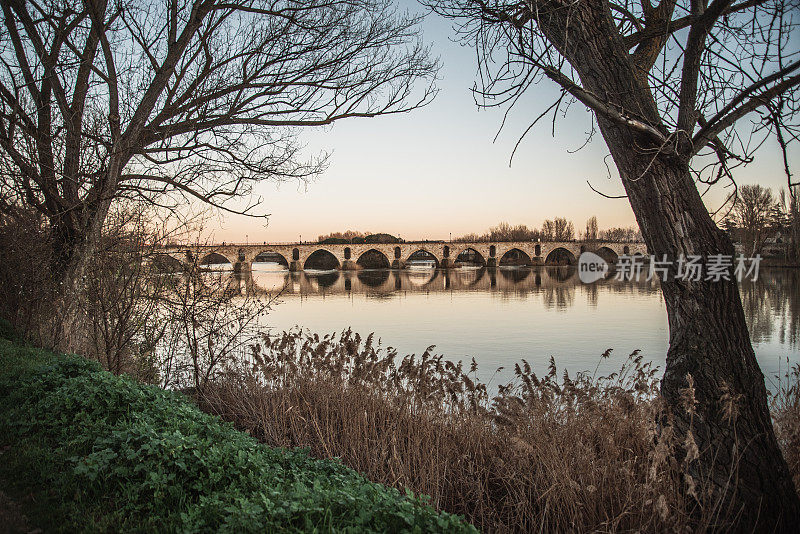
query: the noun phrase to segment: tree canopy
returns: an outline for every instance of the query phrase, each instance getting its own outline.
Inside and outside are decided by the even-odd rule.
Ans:
[[[526,91],[544,79],[560,88],[560,96],[532,120],[531,127],[550,115],[554,120],[576,100],[602,118],[640,134],[641,149],[695,162],[691,172],[701,187],[734,180],[733,168],[751,162],[767,136],[774,135],[782,152],[789,185],[796,185],[789,170],[788,146],[798,139],[800,102],[800,45],[793,36],[798,31],[800,4],[797,0],[661,0],[616,0],[596,3],[579,0],[423,0],[433,10],[455,21],[456,31],[465,44],[476,50],[480,74],[476,92],[480,106],[513,106]],[[599,88],[578,64],[595,60],[581,50],[595,45],[607,59],[597,63],[592,72],[602,79],[604,68],[621,68],[629,75],[622,86],[644,97],[638,102],[623,103],[617,94]],[[732,203],[736,197],[735,190],[728,197]]]
[[[437,66],[417,38],[417,18],[397,13],[390,0],[171,0],[157,3],[144,0],[11,0],[2,2],[4,30],[0,34],[0,211],[11,215],[22,206],[34,208],[50,220],[63,262],[70,260],[76,242],[98,230],[113,199],[126,198],[173,206],[194,199],[238,214],[265,215],[258,198],[251,196],[253,185],[264,179],[282,180],[314,176],[324,168],[325,158],[302,158],[297,137],[298,127],[327,125],[342,119],[404,112],[426,103],[435,92],[432,82]]]

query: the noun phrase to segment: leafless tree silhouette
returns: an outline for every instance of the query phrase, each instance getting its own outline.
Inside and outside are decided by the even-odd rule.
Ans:
[[[312,177],[323,169],[326,157],[302,158],[297,137],[299,127],[327,125],[342,119],[404,112],[427,103],[436,91],[432,85],[437,66],[417,39],[417,18],[397,13],[389,0],[171,0],[156,2],[143,0],[4,0],[0,54],[0,209],[9,214],[22,206],[32,206],[46,216],[52,229],[56,272],[68,279],[79,278],[81,260],[91,252],[113,201],[124,198],[171,206],[194,199],[231,212],[263,217],[258,198],[252,197],[253,185],[261,181]]]
[[[561,95],[533,121],[531,127],[552,113],[554,123],[566,105],[576,100],[589,108],[608,147],[650,252],[657,256],[733,254],[732,242],[717,227],[702,200],[701,190],[716,183],[733,180],[732,168],[750,162],[766,136],[774,135],[783,151],[788,181],[792,184],[785,150],[799,136],[800,54],[796,37],[800,15],[797,0],[660,0],[521,0],[425,0],[437,12],[452,19],[465,43],[477,50],[480,82],[476,89],[481,105],[510,106],[542,79],[554,82]],[[800,522],[800,504],[771,426],[763,377],[755,359],[736,282],[686,281],[669,276],[661,282],[670,324],[670,344],[662,389],[680,431],[696,440],[700,451],[693,474],[714,481],[715,496],[698,495],[700,503],[725,502],[719,513],[739,519],[741,527],[789,530]],[[734,399],[736,418],[723,407]],[[687,391],[695,394],[686,410]]]

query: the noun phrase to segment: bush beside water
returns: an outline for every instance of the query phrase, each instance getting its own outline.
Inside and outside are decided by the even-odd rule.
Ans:
[[[0,339],[0,444],[3,448],[0,477],[14,494],[22,495],[31,521],[47,531],[303,531],[348,531],[469,532],[475,529],[454,515],[435,512],[423,499],[370,481],[335,460],[316,460],[303,451],[268,447],[213,416],[202,413],[180,395],[100,371],[100,365],[77,356],[62,356],[12,343]]]
[[[21,500],[36,526],[55,531],[411,531],[476,531],[461,516],[486,532],[570,531],[623,532],[680,532],[736,529],[736,513],[715,503],[701,508],[695,497],[713,489],[692,466],[698,452],[693,440],[677,440],[658,394],[658,371],[635,352],[611,375],[559,373],[552,361],[548,372],[538,377],[524,360],[515,366],[513,381],[490,388],[476,379],[476,366],[450,362],[431,352],[404,357],[350,331],[322,338],[298,330],[264,338],[252,347],[252,358],[224,369],[194,393],[206,415],[180,395],[100,371],[99,365],[76,356],[61,356],[0,339],[0,482]],[[793,368],[777,383],[771,406],[776,433],[797,484],[800,474],[800,369]],[[736,399],[728,399],[732,421],[736,416]],[[687,410],[692,408],[693,391],[685,390]],[[0,324],[4,337],[15,337],[8,326]],[[431,495],[429,502],[412,495]]]
[[[636,351],[619,363],[618,372],[603,376],[589,371],[575,375],[559,372],[552,358],[548,372],[537,376],[524,360],[514,367],[514,379],[491,387],[477,379],[476,366],[450,362],[428,349],[423,355],[402,357],[373,339],[349,331],[322,337],[298,330],[267,337],[253,347],[252,362],[219,377],[198,393],[201,407],[230,421],[269,445],[309,447],[314,457],[339,459],[371,480],[429,495],[435,508],[462,515],[485,532],[687,532],[736,529],[737,512],[720,505],[715,493],[702,508],[695,497],[715,489],[694,466],[698,451],[693,439],[678,439],[659,395],[659,371]],[[796,369],[785,376],[772,402],[776,433],[795,476],[800,481],[800,399],[799,376]],[[684,390],[687,411],[693,409],[693,390]],[[735,399],[729,399],[731,420],[735,420]]]

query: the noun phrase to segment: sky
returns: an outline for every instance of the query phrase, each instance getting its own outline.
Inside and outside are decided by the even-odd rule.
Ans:
[[[624,192],[609,157],[611,177],[606,168],[607,150],[599,134],[581,150],[591,126],[591,115],[579,104],[557,123],[553,138],[550,121],[542,121],[524,137],[510,167],[509,160],[516,143],[531,121],[556,99],[557,92],[552,83],[544,82],[530,88],[514,109],[501,131],[504,109],[482,109],[476,106],[471,89],[476,79],[476,52],[455,42],[450,22],[430,14],[422,24],[423,40],[442,64],[437,83],[439,93],[429,105],[406,114],[348,120],[300,134],[308,155],[330,153],[329,168],[312,182],[261,183],[254,193],[262,199],[262,210],[271,215],[267,221],[229,214],[215,216],[206,227],[208,240],[234,242],[278,242],[315,240],[320,235],[347,229],[389,233],[407,239],[446,239],[473,232],[481,233],[503,221],[538,228],[546,218],[567,217],[580,231],[589,217],[597,216],[600,228],[635,225],[634,216],[626,199],[606,199],[591,190],[586,181],[610,196]],[[737,184],[759,183],[776,191],[787,184],[776,142],[767,144],[753,163],[735,171]],[[716,209],[729,191],[718,186],[705,197],[708,208]],[[401,5],[417,10],[412,2],[405,0]],[[800,164],[796,148],[791,161]]]

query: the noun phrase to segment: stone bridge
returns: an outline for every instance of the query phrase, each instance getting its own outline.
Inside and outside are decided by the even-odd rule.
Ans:
[[[554,265],[575,264],[580,254],[585,251],[594,252],[613,264],[621,255],[648,254],[644,243],[591,241],[547,242],[520,241],[516,242],[436,242],[424,241],[380,244],[334,244],[312,243],[277,244],[225,244],[190,246],[173,246],[162,248],[158,254],[168,256],[185,264],[209,264],[230,263],[236,271],[250,271],[257,257],[267,255],[270,261],[277,261],[286,265],[291,272],[314,268],[321,264],[327,269],[355,270],[364,267],[389,267],[397,269],[406,267],[409,262],[417,259],[430,260],[439,268],[454,268],[466,260],[491,267],[510,265]]]

